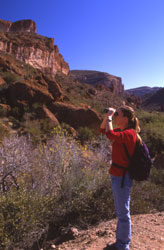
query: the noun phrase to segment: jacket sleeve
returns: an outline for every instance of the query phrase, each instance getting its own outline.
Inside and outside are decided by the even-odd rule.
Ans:
[[[117,141],[118,142],[122,143],[127,142],[128,139],[130,135],[131,134],[127,131],[129,130],[121,131],[117,128],[116,128],[112,130],[110,130],[107,132],[106,133],[105,129],[100,129],[100,132],[106,135],[109,140]]]

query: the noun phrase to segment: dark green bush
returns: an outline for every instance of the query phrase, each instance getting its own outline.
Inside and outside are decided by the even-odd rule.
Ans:
[[[17,77],[19,76],[14,73],[8,72],[3,72],[1,73],[3,78],[6,82],[8,84],[9,84],[16,81],[16,79],[17,81],[19,77]]]
[[[0,249],[30,249],[34,243],[43,244],[46,237],[56,237],[60,227],[71,225],[78,225],[82,227],[86,227],[90,224],[95,223],[103,219],[109,219],[114,217],[114,206],[110,181],[108,170],[111,157],[111,146],[106,138],[102,136],[98,137],[96,143],[92,139],[89,144],[83,146],[61,129],[56,128],[52,139],[43,144],[36,144],[35,149],[33,144],[27,144],[28,141],[18,137],[5,140],[0,147],[1,159],[5,159],[5,163],[0,161],[2,172],[9,169],[15,179],[11,179],[11,174],[6,179],[6,185],[5,194],[1,185],[0,208]],[[164,211],[164,191],[163,182],[164,174],[163,169],[158,169],[153,166],[149,182],[134,183],[131,198],[131,210],[132,214],[141,213],[149,213],[157,211]],[[37,134],[38,125],[32,132]]]
[[[160,185],[158,185],[150,181],[148,181],[146,182],[138,183],[134,184],[133,191],[132,189],[131,208],[132,214],[149,213],[159,211],[164,211],[164,197],[163,195],[164,191],[164,187]]]
[[[83,146],[84,144],[85,143],[90,140],[94,137],[94,135],[92,131],[92,130],[87,127],[79,127],[77,131],[78,133],[78,137],[77,137],[79,141],[80,139],[80,141]]]
[[[139,119],[141,128],[141,136],[148,146],[151,154],[153,157],[156,154],[161,152],[164,151],[164,132],[163,128],[164,120],[164,114],[159,112],[152,112],[154,113],[145,112],[141,111],[143,112],[138,112],[137,115]]]
[[[152,168],[151,177],[151,182],[159,186],[159,185],[164,186],[163,184],[164,180],[164,169],[154,168],[156,167]]]
[[[37,195],[32,195],[28,193],[23,190],[15,191],[17,190],[13,190],[7,195],[1,195],[0,200],[0,249],[16,249],[13,247],[18,247],[18,249],[30,249],[35,242],[39,241],[42,235],[48,231],[48,224],[52,216],[51,212],[53,211],[53,207],[55,202],[52,196],[37,197]]]
[[[8,137],[10,133],[9,132],[9,131],[6,126],[2,123],[0,121],[0,141],[1,143],[4,137]]]

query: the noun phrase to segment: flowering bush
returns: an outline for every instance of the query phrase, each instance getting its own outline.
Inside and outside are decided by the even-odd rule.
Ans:
[[[34,146],[28,137],[14,135],[9,138],[5,138],[0,146],[0,190],[1,194],[0,201],[0,246],[5,249],[6,246],[31,247],[34,242],[39,241],[42,235],[48,233],[48,225],[53,222],[55,227],[59,220],[63,220],[64,217],[71,213],[77,213],[77,219],[85,212],[88,221],[88,212],[93,211],[92,218],[97,216],[94,211],[101,210],[103,215],[105,209],[102,205],[101,199],[95,204],[94,199],[102,194],[105,194],[109,184],[108,175],[108,169],[105,155],[110,148],[103,148],[105,144],[100,141],[97,144],[93,143],[87,146],[83,146],[76,141],[64,131],[56,130],[51,139],[45,143]],[[101,189],[101,194],[98,193]],[[101,217],[101,213],[98,215]]]
[[[0,245],[0,249],[32,249],[33,244],[37,242],[38,247],[44,244],[44,240],[51,234],[51,237],[56,237],[58,230],[61,226],[66,226],[71,223],[78,224],[85,227],[88,223],[93,223],[101,219],[105,219],[113,217],[114,212],[111,188],[108,172],[108,166],[111,160],[111,145],[107,139],[103,136],[99,136],[96,141],[93,138],[88,144],[83,146],[64,131],[56,129],[53,134],[50,140],[45,143],[36,145],[31,142],[30,138],[16,135],[4,139],[0,145]],[[131,203],[132,213],[137,213],[150,212],[158,209],[162,212],[164,203],[163,194],[164,190],[162,184],[162,178],[159,178],[162,172],[159,175],[156,168],[151,175],[150,181],[137,185],[133,186]]]

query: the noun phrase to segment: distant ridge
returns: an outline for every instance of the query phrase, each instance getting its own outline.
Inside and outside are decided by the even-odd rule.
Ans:
[[[71,70],[70,73],[73,79],[77,80],[81,83],[86,83],[95,87],[98,86],[104,86],[110,89],[111,91],[112,92],[116,94],[121,94],[121,96],[124,92],[124,86],[123,86],[121,77],[116,76],[109,74],[105,72],[96,71],[92,70]]]
[[[142,107],[145,109],[149,110],[164,111],[164,88],[160,88],[158,91],[144,99],[142,103]]]
[[[162,88],[158,87],[155,87],[141,86],[143,87],[134,88],[125,90],[125,92],[131,95],[136,95],[137,97],[141,97],[141,98],[146,95],[154,94],[155,93],[160,89]]]

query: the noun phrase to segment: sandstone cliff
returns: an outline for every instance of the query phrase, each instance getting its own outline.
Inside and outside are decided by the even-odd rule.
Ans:
[[[82,83],[86,83],[95,86],[100,86],[102,85],[110,89],[112,93],[119,94],[123,94],[124,92],[124,87],[122,83],[122,79],[119,77],[114,76],[107,73],[97,71],[79,70],[71,70],[70,73],[72,77]]]
[[[1,20],[0,18],[0,31],[5,32],[27,32],[36,33],[36,25],[34,21],[30,20],[22,20],[14,22],[13,23],[9,21]]]
[[[54,39],[42,36],[36,33],[36,24],[31,20],[23,20],[12,23],[8,21],[0,20],[0,111],[0,115],[13,116],[21,121],[26,113],[34,114],[32,119],[41,119],[48,118],[53,124],[62,123],[66,123],[76,129],[83,126],[93,129],[97,133],[99,133],[99,128],[102,118],[101,113],[105,108],[111,105],[115,107],[122,105],[122,96],[124,88],[122,84],[121,78],[110,75],[106,73],[89,71],[72,71],[70,75],[69,66],[64,60],[58,49],[57,45],[54,45]],[[97,88],[94,86],[100,86]]]
[[[35,68],[39,69],[43,72],[52,76],[55,76],[58,71],[63,73],[67,75],[69,72],[69,65],[64,60],[62,56],[59,52],[57,45],[54,45],[54,39],[45,37],[37,34],[36,31],[36,23],[31,20],[23,20],[12,23],[6,21],[0,20],[0,50],[8,53],[15,56],[19,60],[31,65]]]
[[[97,133],[99,133],[99,128],[101,121],[101,116],[95,110],[91,109],[91,107],[83,105],[84,106],[78,105],[79,106],[72,105],[70,101],[66,91],[62,86],[55,78],[53,79],[39,70],[32,67],[18,60],[14,57],[1,51],[0,52],[0,117],[9,116],[13,116],[20,120],[24,117],[25,113],[31,113],[34,119],[42,119],[47,118],[51,124],[55,124],[64,122],[76,129],[82,126],[87,126],[92,129]]]
[[[140,98],[150,95],[154,94],[161,88],[159,87],[152,87],[144,86],[142,87],[135,88],[129,89],[128,88],[125,92],[131,95],[135,95]]]

